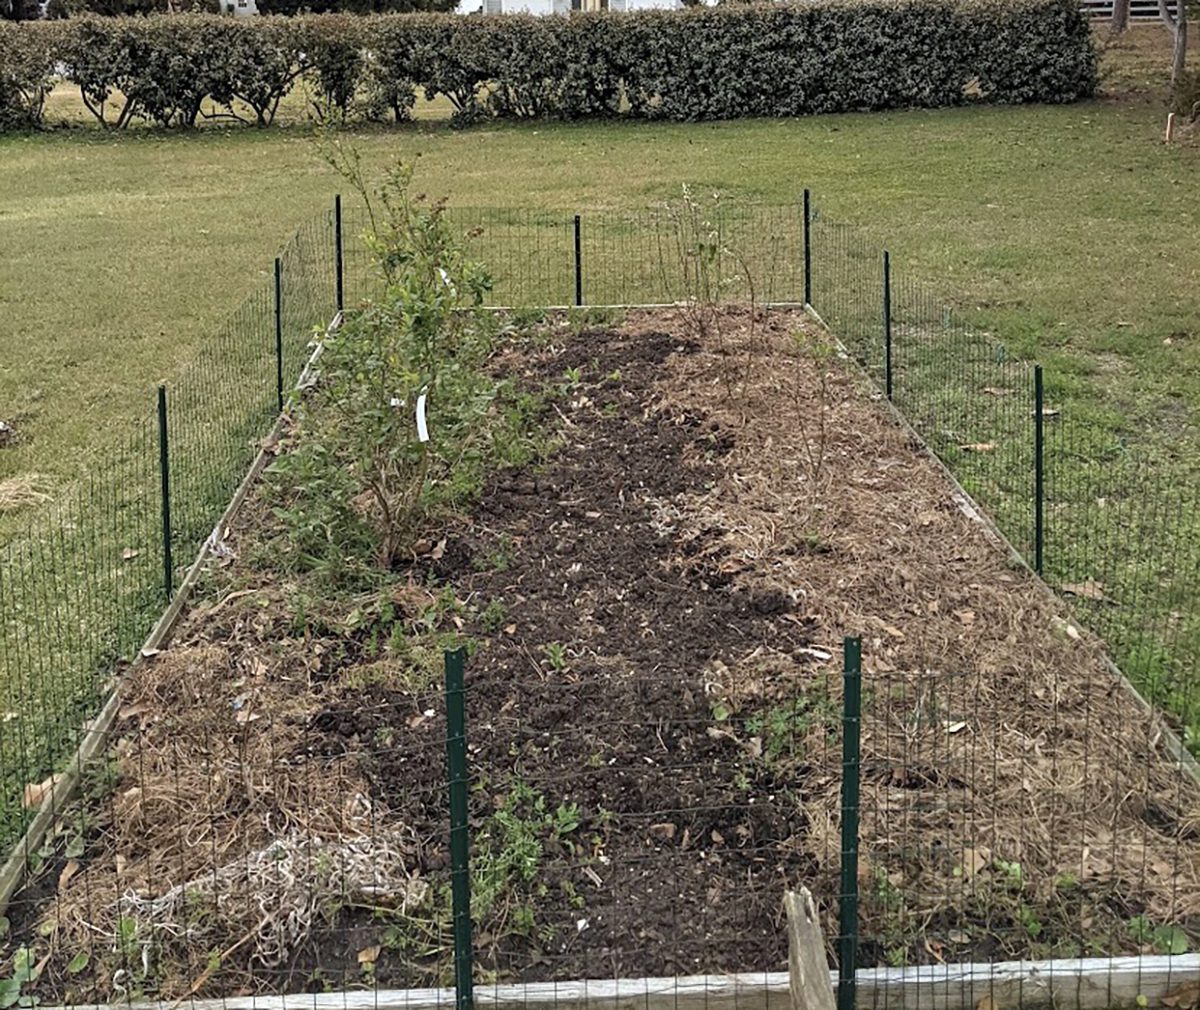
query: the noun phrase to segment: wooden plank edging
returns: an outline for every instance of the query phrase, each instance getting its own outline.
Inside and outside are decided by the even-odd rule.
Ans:
[[[1161,999],[1187,986],[1200,984],[1200,954],[1145,956],[967,964],[868,969],[857,972],[857,1007],[867,1010],[975,1010],[987,996],[996,1010],[1049,1007],[1059,1010],[1118,1010],[1139,1005],[1139,997],[1151,1008],[1163,1005]],[[489,985],[475,984],[474,1003],[479,1010],[790,1010],[790,978],[786,971],[654,978]],[[370,990],[189,1000],[181,1005],[189,1010],[454,1010],[455,990],[445,989]],[[113,1004],[131,1010],[170,1010],[180,1003],[136,1002]],[[108,1005],[79,1005],[69,1010],[109,1010]],[[830,970],[831,985],[836,985],[836,973]],[[68,1010],[59,1006],[41,1010]]]
[[[61,814],[73,800],[82,780],[83,769],[103,748],[119,710],[119,692],[128,670],[118,677],[98,715],[84,726],[80,744],[64,771],[60,773],[23,836],[12,849],[0,870],[0,916],[5,913],[13,896],[25,882],[32,856],[40,850],[46,837]],[[258,453],[209,536],[203,543],[169,605],[160,616],[130,666],[135,667],[168,643],[213,546],[232,522],[272,455],[270,449],[279,438],[287,412],[277,418],[270,431],[262,440]],[[323,347],[323,339],[317,345],[304,367],[296,388],[303,388],[311,379]],[[326,338],[341,326],[343,315],[339,311],[324,331]]]

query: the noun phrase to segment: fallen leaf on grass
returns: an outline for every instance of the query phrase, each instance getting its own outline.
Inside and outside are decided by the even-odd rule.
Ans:
[[[122,560],[131,560],[139,556],[140,551],[130,548],[125,548],[122,552]]]
[[[1058,416],[1060,413],[1059,409],[1047,407],[1042,407],[1042,417],[1052,418]],[[1031,412],[1031,416],[1036,416],[1036,410]]]
[[[375,945],[364,948],[357,953],[357,960],[359,964],[374,964],[378,959],[381,949],[380,945]]]
[[[963,444],[959,446],[961,451],[973,453],[985,453],[993,451],[995,447],[993,443],[970,443],[968,444]]]
[[[964,721],[948,722],[945,723],[946,733],[952,735],[960,732],[967,727],[968,723]]]
[[[23,796],[23,806],[28,809],[40,806],[56,785],[62,779],[62,774],[55,774],[36,784],[26,784]]]
[[[1011,389],[994,387],[984,387],[982,391],[987,394],[994,396],[1002,396],[1009,395],[1013,392]]]
[[[649,830],[651,835],[663,841],[668,841],[674,838],[677,828],[675,824],[671,822],[664,822],[650,825]]]
[[[1080,583],[1069,583],[1061,585],[1061,589],[1065,594],[1096,601],[1111,602],[1104,592],[1104,584],[1094,579],[1088,579]]]
[[[975,623],[976,615],[973,610],[966,609],[953,611],[954,616],[962,623],[967,625]]]

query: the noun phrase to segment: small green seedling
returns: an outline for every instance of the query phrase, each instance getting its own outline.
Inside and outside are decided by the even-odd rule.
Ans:
[[[568,665],[565,647],[560,643],[551,643],[543,647],[547,663],[554,672],[561,673],[567,671]]]

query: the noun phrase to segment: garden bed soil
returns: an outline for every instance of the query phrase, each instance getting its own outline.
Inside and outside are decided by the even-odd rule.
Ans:
[[[10,945],[31,944],[41,1003],[450,983],[451,978],[442,644],[469,638],[467,692],[476,972],[481,980],[554,980],[787,970],[781,898],[796,883],[815,891],[831,938],[838,884],[842,636],[863,637],[861,964],[893,964],[1137,951],[1194,940],[1200,927],[1200,793],[1163,750],[1153,727],[1058,603],[1006,552],[864,384],[800,315],[729,310],[703,335],[683,310],[647,312],[581,329],[550,319],[495,363],[528,391],[551,391],[542,421],[556,441],[539,462],[490,475],[476,507],[435,530],[382,590],[329,597],[312,576],[278,571],[278,521],[261,498],[250,501],[169,649],[129,671],[114,749],[11,915]]]

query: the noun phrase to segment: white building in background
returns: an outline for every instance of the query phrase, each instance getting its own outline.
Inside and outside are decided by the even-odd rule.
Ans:
[[[538,15],[567,14],[574,10],[592,11],[599,10],[621,11],[647,9],[675,9],[682,6],[680,0],[460,0],[456,9],[458,13],[512,14],[521,13]]]

